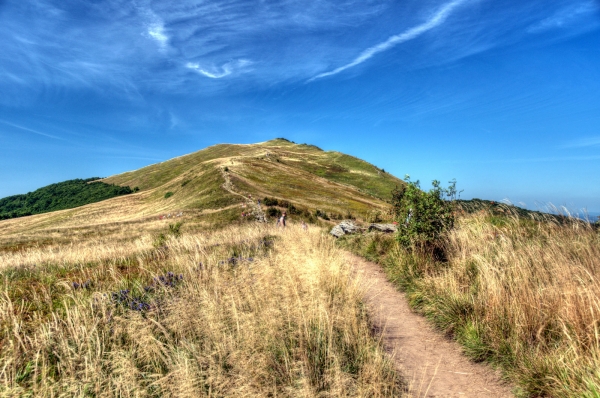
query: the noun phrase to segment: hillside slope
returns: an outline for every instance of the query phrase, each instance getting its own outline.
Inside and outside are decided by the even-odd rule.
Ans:
[[[207,227],[239,220],[241,213],[248,211],[247,202],[268,197],[286,201],[297,208],[300,215],[313,214],[318,209],[322,212],[339,216],[364,217],[373,210],[385,211],[391,190],[402,181],[364,161],[338,152],[324,151],[312,145],[296,144],[283,139],[278,139],[262,143],[245,145],[222,144],[213,146],[197,152],[104,179],[105,183],[139,188],[140,192],[76,208],[0,222],[0,243],[28,240],[39,231],[54,230],[58,240],[67,231],[83,235],[108,233],[112,230],[134,234],[141,230],[160,229],[166,221],[156,224],[167,216],[180,215],[187,224]]]

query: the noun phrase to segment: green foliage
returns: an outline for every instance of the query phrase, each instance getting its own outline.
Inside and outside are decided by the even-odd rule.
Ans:
[[[174,193],[170,191],[166,193],[165,192],[164,198],[166,199],[174,195]]]
[[[432,183],[433,188],[428,192],[421,191],[419,181],[411,181],[408,174],[405,178],[406,185],[400,188],[396,188],[392,193],[392,202],[394,209],[395,217],[398,222],[398,231],[397,238],[403,246],[424,248],[429,247],[435,247],[444,233],[454,226],[454,201],[456,197],[456,180],[451,181],[447,189],[440,186],[440,182],[435,179]]]
[[[183,223],[182,222],[178,222],[174,224],[169,224],[169,233],[176,237],[179,237],[181,234],[181,227]]]
[[[314,214],[315,216],[315,217],[319,218],[319,217],[325,220],[330,220],[330,218],[325,212],[318,209],[316,209]]]
[[[279,203],[277,199],[273,198],[265,197],[263,201],[264,205],[269,206],[277,206]]]
[[[59,210],[69,209],[104,200],[117,196],[129,194],[136,191],[127,186],[118,186],[98,181],[99,177],[92,177],[94,178],[69,180],[63,182],[49,185],[26,194],[16,195],[0,199],[0,219],[7,219]]]
[[[267,215],[270,217],[277,217],[277,218],[281,217],[282,213],[281,212],[278,208],[274,207],[268,207],[267,211]]]

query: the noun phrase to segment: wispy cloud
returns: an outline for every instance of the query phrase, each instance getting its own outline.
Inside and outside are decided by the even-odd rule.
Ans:
[[[589,147],[600,146],[600,136],[596,136],[594,137],[588,137],[572,141],[563,146],[565,147],[563,148],[582,148]]]
[[[64,138],[53,135],[26,127],[9,122],[0,119],[0,123],[7,125],[20,130],[25,131],[41,136],[57,140],[66,141]]]
[[[426,32],[442,24],[457,7],[463,4],[467,0],[455,0],[441,7],[430,19],[423,23],[407,30],[400,34],[389,37],[387,40],[365,50],[357,57],[349,63],[327,72],[321,73],[308,80],[310,81],[334,75],[365,62],[377,54],[385,51],[397,45],[414,39]]]
[[[219,91],[261,87],[320,79],[340,73],[368,61],[378,62],[377,55],[417,38],[443,25],[443,32],[428,36],[410,56],[398,62],[399,72],[428,65],[447,63],[530,35],[523,33],[537,21],[542,21],[538,28],[561,25],[576,30],[574,21],[594,7],[594,0],[583,0],[575,6],[569,5],[574,0],[556,0],[549,4],[543,0],[497,6],[486,0],[408,0],[400,2],[392,0],[306,0],[301,2],[289,0],[250,2],[243,0],[181,0],[177,2],[110,0],[57,5],[53,0],[41,0],[31,3],[14,0],[4,0],[0,17],[0,76],[0,103],[9,106],[47,100],[48,96],[59,100],[71,91],[84,91],[141,102],[145,93],[211,95]],[[459,18],[448,19],[468,3],[475,5]],[[388,38],[374,46],[372,37]]]
[[[598,4],[592,1],[586,1],[586,2],[570,5],[559,10],[554,14],[529,27],[527,30],[530,33],[538,33],[552,29],[561,28],[576,23],[579,18],[593,13],[598,11]]]
[[[167,46],[169,39],[165,32],[165,27],[163,21],[159,21],[153,23],[148,26],[148,34],[155,40],[156,40],[160,47],[164,49]]]
[[[200,74],[212,79],[219,79],[231,75],[235,71],[239,72],[240,71],[247,66],[251,64],[251,61],[244,59],[228,62],[220,67],[211,67],[209,71],[207,68],[201,67],[199,63],[195,63],[189,62],[184,65],[189,69],[194,70]]]

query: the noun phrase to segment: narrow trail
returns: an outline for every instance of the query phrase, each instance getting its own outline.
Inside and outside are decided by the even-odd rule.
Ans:
[[[501,381],[499,373],[486,365],[473,362],[463,355],[458,344],[448,339],[432,328],[423,317],[412,312],[405,297],[387,279],[381,267],[352,254],[348,253],[353,269],[365,284],[366,301],[374,317],[376,326],[382,330],[385,349],[392,357],[397,367],[411,384],[413,396],[433,398],[447,397],[451,398],[458,397],[491,397],[495,398],[512,397],[511,386]]]
[[[254,216],[257,222],[267,223],[267,218],[260,205],[253,200],[235,191],[235,187],[230,177],[228,172],[221,169],[221,172],[225,182],[221,187],[231,194],[239,196],[243,198]]]

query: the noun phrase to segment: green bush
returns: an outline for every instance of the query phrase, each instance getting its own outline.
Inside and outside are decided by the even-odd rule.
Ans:
[[[398,223],[397,239],[405,247],[433,248],[438,247],[440,239],[446,231],[454,226],[454,201],[456,197],[456,180],[451,181],[448,188],[442,188],[439,181],[435,180],[431,183],[433,187],[428,193],[421,190],[419,181],[411,181],[408,174],[405,178],[406,183],[403,187],[395,189],[392,193],[392,202],[396,219]]]
[[[280,210],[274,207],[269,207],[267,210],[267,215],[270,217],[277,217],[277,218],[281,217],[282,214]]]
[[[264,205],[269,206],[277,206],[279,202],[278,201],[277,199],[273,198],[265,197],[263,201]]]
[[[324,212],[318,209],[316,209],[314,214],[316,218],[320,218],[319,217],[325,220],[330,220],[330,217]]]
[[[170,191],[168,192],[164,195],[164,198],[166,199],[174,195],[174,193]]]

